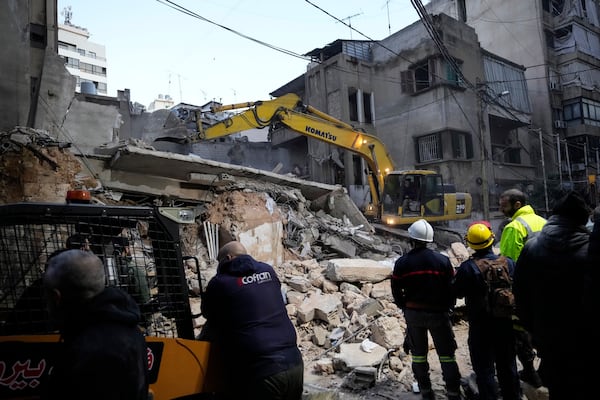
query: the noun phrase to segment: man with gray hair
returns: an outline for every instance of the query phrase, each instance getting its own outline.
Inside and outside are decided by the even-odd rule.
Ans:
[[[220,347],[223,355],[222,359],[226,369],[225,378],[224,399],[298,400],[302,399],[304,367],[301,353],[297,345],[297,333],[288,315],[281,291],[281,283],[273,267],[250,256],[243,244],[237,241],[230,241],[220,248],[217,258],[219,262],[217,273],[209,282],[202,298],[202,312],[214,333],[212,338],[207,338]]]
[[[105,287],[105,274],[103,262],[91,252],[75,249],[60,252],[49,259],[44,278],[44,286],[48,299],[50,315],[58,321],[61,335],[61,345],[44,390],[44,399],[134,399],[139,400],[148,398],[148,375],[147,348],[144,337],[138,326],[141,317],[139,307],[127,293],[117,287]]]

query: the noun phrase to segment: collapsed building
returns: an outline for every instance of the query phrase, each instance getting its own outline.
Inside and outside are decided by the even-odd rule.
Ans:
[[[208,281],[216,272],[216,253],[220,245],[232,239],[241,241],[256,259],[273,264],[282,282],[288,313],[296,327],[309,376],[315,376],[315,386],[322,390],[323,378],[332,386],[344,384],[352,389],[365,389],[388,377],[408,389],[412,382],[408,360],[402,349],[405,326],[402,314],[393,303],[389,281],[394,261],[408,249],[407,241],[401,237],[378,234],[340,187],[320,184],[248,168],[165,154],[134,143],[119,144],[111,156],[93,159],[76,157],[68,143],[55,141],[44,131],[19,127],[0,134],[0,203],[64,203],[68,190],[84,188],[92,191],[94,203],[109,206],[136,206],[161,203],[184,205],[194,210],[194,222],[180,225],[181,251],[185,256],[185,276],[189,289],[189,299],[195,335],[200,333],[205,320],[200,314],[200,294]],[[145,193],[143,184],[128,193],[125,176],[136,172],[125,168],[128,157],[135,157],[130,162],[139,166],[144,157],[146,164],[166,164],[154,168],[164,168],[173,163],[184,165],[196,163],[194,175],[205,180],[204,199],[164,198],[164,193]],[[134,260],[140,260],[151,282],[156,275],[156,266],[144,242],[148,225],[119,223],[129,234]],[[9,260],[18,240],[29,247],[26,230],[13,237],[3,233],[2,250],[4,265],[14,265],[16,259]],[[438,249],[448,254],[456,266],[469,255],[461,243],[438,244]],[[167,330],[170,323],[168,315],[155,310],[150,325],[153,330]],[[37,245],[49,247],[48,254],[70,233],[64,228],[60,238],[51,245],[36,235]],[[105,255],[115,252],[114,241],[110,250],[104,250]],[[158,296],[153,286],[151,297]]]

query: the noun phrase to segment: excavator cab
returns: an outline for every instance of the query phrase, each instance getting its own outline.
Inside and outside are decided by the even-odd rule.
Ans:
[[[388,225],[408,225],[420,218],[424,218],[431,222],[439,222],[468,217],[471,209],[471,199],[468,194],[447,191],[441,175],[433,171],[427,170],[407,170],[405,171],[393,171],[386,176],[383,190],[381,220]]]

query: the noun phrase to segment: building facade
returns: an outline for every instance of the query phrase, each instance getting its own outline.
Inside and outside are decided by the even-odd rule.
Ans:
[[[87,29],[72,25],[67,17],[64,24],[58,24],[58,54],[64,58],[67,69],[72,75],[76,77],[76,91],[102,95],[107,95],[107,68],[106,51],[105,46],[95,43],[89,40],[90,35]]]
[[[589,196],[590,205],[598,204],[598,194],[595,182],[600,164],[600,39],[599,4],[598,0],[432,0],[428,7],[432,13],[443,12],[471,26],[476,30],[482,47],[526,67],[525,73],[532,109],[531,136],[541,136],[545,158],[541,160],[545,171],[540,172],[537,179],[545,179],[548,191],[574,188]],[[542,185],[538,184],[533,196],[540,197]]]
[[[445,182],[460,191],[472,193],[475,211],[493,210],[498,204],[498,195],[515,181],[535,182],[535,155],[518,147],[516,143],[525,143],[526,150],[535,145],[525,133],[530,122],[530,107],[523,67],[483,49],[473,28],[444,14],[432,17],[433,28],[442,36],[437,40],[431,38],[424,23],[419,21],[378,42],[339,40],[308,53],[315,60],[304,75],[303,85],[291,82],[271,94],[278,95],[294,90],[307,103],[368,133],[376,135],[386,146],[397,170],[414,168],[435,170],[443,175]],[[332,183],[344,183],[357,205],[363,206],[367,192],[364,160],[346,151],[339,155],[327,144],[314,145],[307,139],[311,179]],[[338,175],[321,171],[326,168],[334,171],[341,169],[342,181],[330,181]],[[323,150],[320,154],[313,149],[317,146]],[[497,171],[496,164],[505,167]],[[277,140],[288,140],[282,136]]]

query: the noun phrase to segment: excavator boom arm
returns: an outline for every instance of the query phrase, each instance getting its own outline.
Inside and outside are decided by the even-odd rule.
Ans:
[[[249,103],[241,103],[211,108],[212,113],[243,108],[247,109],[226,119],[208,127],[202,127],[202,121],[198,120],[198,135],[197,140],[213,139],[254,128],[263,128],[272,126],[278,122],[299,134],[319,140],[348,150],[363,156],[374,178],[370,180],[372,195],[375,205],[379,205],[385,175],[393,170],[393,162],[385,146],[377,137],[354,129],[351,125],[326,114],[310,106],[303,105],[299,97],[294,94],[288,94],[272,100]]]

